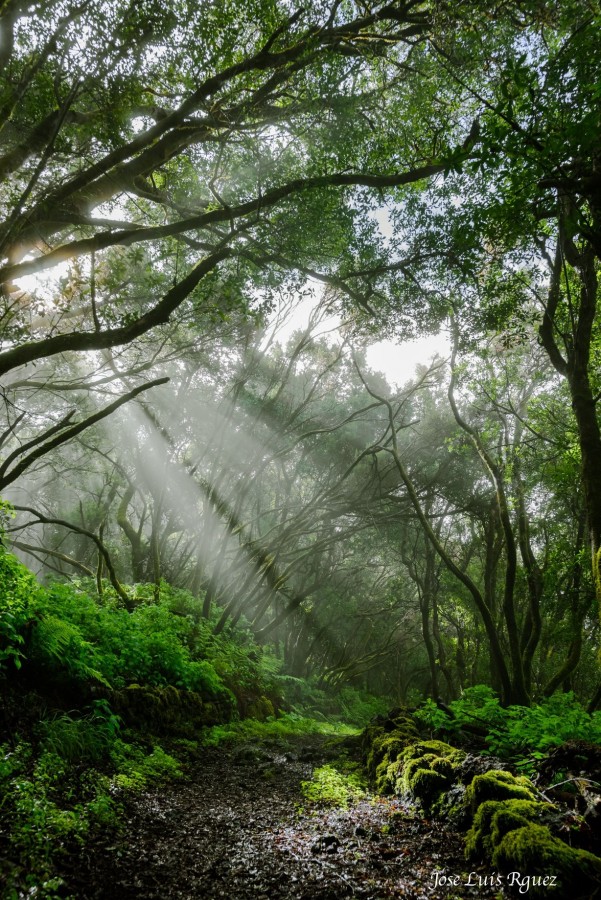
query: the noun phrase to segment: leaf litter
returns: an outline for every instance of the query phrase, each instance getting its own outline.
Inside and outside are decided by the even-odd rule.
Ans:
[[[283,752],[281,747],[210,749],[189,768],[187,780],[155,788],[129,799],[125,806],[126,827],[119,841],[106,837],[70,856],[64,872],[66,895],[81,900],[219,900],[317,900],[405,898],[409,900],[455,900],[459,897],[498,898],[498,888],[460,886],[462,890],[435,885],[435,872],[460,875],[465,882],[468,870],[463,854],[463,837],[444,822],[424,818],[416,809],[396,798],[360,798],[343,810],[306,803],[301,791],[301,782],[311,778],[313,769],[333,757],[324,737],[297,738],[291,751]]]

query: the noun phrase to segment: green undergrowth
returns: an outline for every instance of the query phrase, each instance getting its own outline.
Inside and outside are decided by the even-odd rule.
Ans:
[[[353,685],[345,685],[335,691],[328,690],[321,686],[318,678],[299,678],[288,675],[281,675],[279,680],[291,710],[301,716],[351,724],[361,728],[366,726],[375,716],[386,714],[393,704],[393,698],[376,696]]]
[[[291,713],[263,721],[248,719],[215,726],[206,730],[202,740],[205,746],[213,747],[223,744],[230,744],[254,741],[258,742],[267,741],[286,741],[291,738],[304,735],[312,735],[319,734],[332,737],[344,737],[358,734],[358,728],[338,722],[331,722],[305,717]]]
[[[0,883],[8,885],[6,898],[34,897],[44,900],[67,896],[58,876],[62,861],[100,832],[122,827],[124,801],[128,795],[182,776],[187,761],[201,757],[205,747],[236,742],[287,744],[304,735],[321,735],[334,741],[357,732],[344,718],[361,726],[382,704],[357,688],[345,688],[334,697],[315,684],[282,673],[282,663],[268,646],[258,646],[248,628],[240,627],[214,635],[215,620],[202,617],[202,599],[163,583],[157,599],[154,585],[126,585],[128,605],[105,583],[100,594],[91,579],[41,586],[25,566],[0,546]]]
[[[170,717],[165,715],[167,705],[184,707],[182,717],[192,718],[193,694],[198,694],[207,705],[204,723],[200,709],[194,724],[216,724],[236,717],[267,719],[285,710],[303,717],[363,726],[375,715],[385,712],[389,702],[348,684],[335,692],[319,687],[315,681],[298,678],[282,672],[282,660],[276,657],[270,647],[257,644],[248,628],[240,627],[214,635],[218,609],[210,620],[202,616],[202,599],[162,582],[159,599],[152,584],[124,585],[130,601],[128,609],[110,585],[105,583],[100,597],[95,583],[87,578],[43,587],[15,557],[0,548],[0,676],[14,677],[20,671],[25,679],[68,686],[107,699],[128,724],[155,729]],[[142,721],[144,710],[148,710],[150,721]]]
[[[143,742],[121,732],[113,716],[100,710],[94,714],[78,719],[65,714],[40,723],[35,740],[0,744],[0,881],[6,885],[5,898],[32,896],[44,898],[64,897],[61,879],[57,876],[62,860],[87,841],[99,830],[118,830],[121,822],[123,800],[128,795],[182,776],[181,762],[156,742],[148,738]]]
[[[460,736],[463,726],[478,726],[484,729],[488,752],[509,762],[527,774],[532,774],[540,760],[546,757],[549,751],[569,740],[583,740],[594,743],[601,743],[601,711],[589,715],[570,692],[556,694],[531,707],[516,706],[502,707],[499,699],[491,689],[483,684],[465,690],[461,698],[448,704],[454,717],[450,716],[430,699],[425,701],[414,715],[419,723],[433,732],[453,738]]]

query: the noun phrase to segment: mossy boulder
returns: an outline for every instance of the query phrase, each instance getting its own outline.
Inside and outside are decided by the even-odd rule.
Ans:
[[[413,737],[417,738],[418,732],[415,722],[409,713],[399,712],[385,722],[385,730],[390,731],[400,732],[407,735],[407,737]],[[390,723],[393,727],[392,728],[388,727]]]
[[[505,834],[494,850],[491,863],[502,871],[530,876],[528,895],[533,897],[548,896],[549,892],[557,890],[559,896],[582,897],[591,897],[601,895],[601,859],[587,851],[574,849],[552,835],[546,826],[535,824],[526,824]],[[544,876],[557,878],[555,884],[544,884]]]
[[[506,800],[487,800],[480,804],[475,814],[472,826],[467,834],[466,845],[466,856],[469,858],[481,856],[491,856],[495,848],[509,831],[539,821],[547,811],[551,811],[555,808],[550,804],[532,800],[511,798]]]
[[[122,690],[111,692],[109,701],[113,709],[123,720],[126,725],[159,734],[170,734],[192,736],[199,728],[231,721],[234,706],[227,695],[209,703],[200,693],[179,689],[173,686],[155,687],[136,684],[131,684]]]
[[[570,896],[587,898],[601,891],[601,859],[588,852],[570,847],[552,833],[547,823],[553,823],[558,811],[551,803],[538,801],[534,788],[528,779],[502,770],[494,770],[474,777],[466,792],[466,803],[473,815],[473,822],[466,839],[466,857],[486,857],[494,867],[507,874],[507,884],[532,897],[548,896],[549,892],[558,891],[558,896],[565,896],[569,885]]]
[[[415,742],[418,736],[417,728],[411,716],[401,709],[396,709],[387,717],[379,716],[367,726],[362,737],[362,745],[367,772],[371,782],[379,793],[391,793],[394,788],[396,774],[391,775],[391,769],[408,743]]]
[[[385,734],[385,731],[382,725],[376,724],[370,724],[363,731],[361,739],[361,746],[365,757],[368,757],[372,749],[373,744],[375,740]]]
[[[463,828],[472,823],[466,840],[466,856],[485,857],[494,867],[507,874],[507,885],[534,898],[546,896],[557,887],[557,896],[566,896],[567,887],[574,899],[601,895],[601,859],[584,850],[574,849],[552,834],[551,828],[557,823],[558,810],[553,804],[541,801],[531,781],[502,769],[499,762],[471,755],[439,740],[419,740],[413,721],[401,711],[395,711],[395,715],[372,723],[363,734],[363,746],[370,778],[380,792],[387,793],[392,791],[418,801],[427,812],[450,817]]]
[[[495,800],[521,799],[532,801],[536,799],[535,791],[529,779],[524,776],[515,776],[505,770],[492,770],[483,774],[475,776],[467,789],[466,799],[474,815],[480,805],[486,801]]]
[[[248,704],[246,712],[247,717],[256,719],[260,721],[264,721],[275,716],[275,711],[273,703],[269,698],[262,696],[253,701]]]
[[[455,830],[460,831],[464,831],[469,827],[470,821],[466,808],[465,797],[466,789],[464,785],[460,783],[454,783],[436,798],[430,806],[429,813],[438,817],[444,818],[447,823],[452,825]]]
[[[432,740],[430,741],[418,741],[405,748],[399,758],[403,766],[397,766],[394,771],[396,777],[395,786],[397,793],[410,797],[420,802],[423,807],[429,810],[442,793],[449,789],[456,779],[456,773],[465,755],[464,752],[441,741]]]
[[[378,790],[383,790],[386,785],[387,777],[386,773],[389,765],[397,760],[406,743],[403,737],[394,732],[388,734],[384,733],[375,739],[367,760],[367,767],[370,778],[375,781]]]

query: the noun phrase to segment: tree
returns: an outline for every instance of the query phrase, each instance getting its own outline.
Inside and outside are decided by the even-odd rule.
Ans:
[[[598,599],[601,603],[601,435],[598,416],[598,275],[601,247],[598,134],[600,110],[598,87],[600,67],[598,13],[593,6],[567,3],[524,25],[520,33],[504,30],[468,37],[462,32],[463,43],[450,31],[431,44],[449,78],[462,90],[471,116],[478,116],[479,132],[477,144],[454,161],[455,176],[436,186],[410,208],[414,233],[416,217],[422,224],[417,240],[434,250],[431,265],[422,267],[420,282],[434,284],[429,305],[460,317],[464,346],[479,340],[491,327],[507,334],[507,341],[528,333],[528,322],[537,322],[537,337],[558,373],[567,380],[571,405],[578,430],[592,567]],[[483,53],[487,59],[485,79],[482,74]]]

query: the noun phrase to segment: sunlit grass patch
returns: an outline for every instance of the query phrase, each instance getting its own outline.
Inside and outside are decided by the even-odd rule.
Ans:
[[[277,739],[285,740],[291,737],[300,735],[319,734],[335,737],[343,737],[357,734],[359,729],[344,724],[321,721],[292,714],[285,714],[278,718],[273,718],[263,722],[253,719],[247,719],[237,722],[214,726],[206,731],[202,742],[207,746],[217,746],[222,743],[235,743],[254,740]]]

